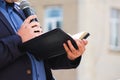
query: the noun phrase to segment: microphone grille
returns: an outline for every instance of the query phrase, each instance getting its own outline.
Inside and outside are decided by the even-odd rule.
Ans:
[[[28,1],[26,0],[22,0],[20,3],[20,8],[22,9],[26,9],[24,8],[30,7],[30,5]]]

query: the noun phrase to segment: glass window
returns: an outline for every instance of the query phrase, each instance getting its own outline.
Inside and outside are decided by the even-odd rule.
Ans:
[[[47,31],[49,31],[56,28],[62,28],[63,18],[63,11],[61,7],[59,6],[49,6],[45,8],[45,14],[44,25],[44,29],[45,33]]]
[[[110,29],[110,45],[111,49],[118,50],[120,50],[120,10],[118,9],[111,9],[111,16]]]

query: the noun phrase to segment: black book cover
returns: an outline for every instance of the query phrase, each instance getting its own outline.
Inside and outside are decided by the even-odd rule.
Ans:
[[[63,43],[65,43],[68,41],[66,40],[71,40],[72,43],[75,48],[77,49],[77,46],[75,42],[71,36],[70,36],[62,30],[58,28],[55,29],[50,31],[43,34],[28,41],[22,44],[21,47],[22,49],[27,51],[32,54],[38,59],[46,59],[58,56],[64,54],[66,54],[65,49],[64,51]]]

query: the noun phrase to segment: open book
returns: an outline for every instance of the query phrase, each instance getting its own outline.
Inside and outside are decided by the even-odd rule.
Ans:
[[[73,38],[76,39],[82,39],[80,40],[85,39],[90,35],[89,33],[84,31],[85,32],[80,32],[73,35],[68,34]]]
[[[32,54],[38,59],[46,59],[62,55],[62,54],[66,54],[66,51],[64,50],[63,43],[67,43],[67,40],[70,40],[75,48],[77,49],[78,48],[73,38],[72,37],[76,38],[75,37],[82,39],[85,38],[87,38],[89,35],[90,34],[85,32],[80,34],[80,33],[77,34],[71,37],[72,36],[70,36],[62,30],[58,28],[55,29],[50,31],[43,34],[28,41],[24,43],[20,46],[22,50],[28,51],[28,52]]]

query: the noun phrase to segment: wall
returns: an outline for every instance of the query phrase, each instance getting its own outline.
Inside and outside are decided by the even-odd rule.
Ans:
[[[110,31],[109,33],[110,27],[110,9],[113,7],[120,9],[120,0],[79,0],[79,29],[80,31],[85,30],[90,32],[91,34],[90,38],[88,39],[89,41],[89,43],[87,47],[86,54],[84,54],[84,57],[82,61],[81,65],[78,70],[78,80],[119,80],[120,78],[120,68],[119,70],[120,64],[120,52],[112,51],[111,51],[109,47]]]

